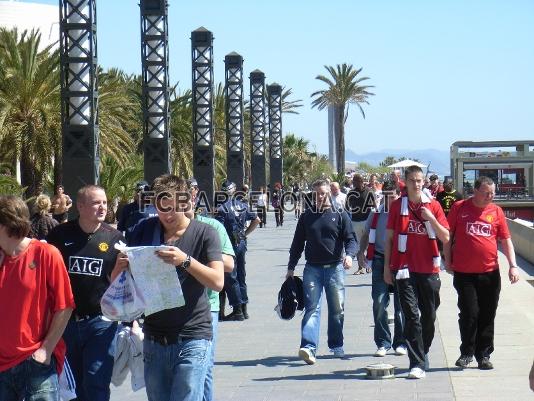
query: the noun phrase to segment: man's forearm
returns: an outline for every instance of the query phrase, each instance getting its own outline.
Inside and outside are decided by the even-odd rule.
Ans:
[[[515,254],[515,251],[511,238],[506,238],[508,239],[501,240],[502,248],[502,250],[506,257],[508,261],[510,267],[516,267],[517,265]]]
[[[54,314],[48,331],[46,336],[41,346],[43,348],[51,355],[59,340],[62,336],[73,310],[72,308],[67,308],[58,311]]]
[[[248,228],[246,229],[245,234],[247,236],[254,231],[259,224],[261,220],[258,218],[256,218],[256,219],[252,221]]]

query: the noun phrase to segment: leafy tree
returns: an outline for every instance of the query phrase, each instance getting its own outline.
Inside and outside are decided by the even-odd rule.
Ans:
[[[350,64],[344,63],[335,67],[329,66],[324,66],[330,75],[330,77],[319,75],[315,78],[327,84],[327,88],[312,93],[310,97],[315,98],[312,102],[312,107],[317,107],[320,111],[328,106],[334,106],[335,114],[335,135],[337,147],[337,167],[338,173],[343,173],[345,169],[345,124],[348,117],[349,108],[350,104],[355,104],[359,109],[365,119],[365,114],[361,103],[369,104],[367,97],[375,95],[367,90],[375,86],[363,85],[361,83],[370,78],[359,76],[363,68],[356,69]]]

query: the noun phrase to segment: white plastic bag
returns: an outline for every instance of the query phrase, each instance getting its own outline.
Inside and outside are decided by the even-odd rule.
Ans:
[[[145,305],[143,294],[136,285],[134,279],[129,271],[123,271],[120,275],[115,278],[102,297],[101,302],[101,309],[104,316],[115,321],[124,321],[129,322],[139,317],[144,313]]]

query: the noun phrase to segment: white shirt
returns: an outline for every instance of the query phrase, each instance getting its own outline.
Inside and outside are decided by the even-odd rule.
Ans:
[[[265,207],[267,203],[267,196],[264,192],[263,194],[260,194],[257,200],[257,206],[261,207]]]
[[[343,193],[341,191],[337,194],[339,195],[332,195],[332,206],[333,206],[337,209],[343,209],[345,206],[347,195]]]

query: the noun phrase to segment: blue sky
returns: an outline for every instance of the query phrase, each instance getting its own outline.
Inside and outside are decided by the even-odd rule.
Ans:
[[[411,149],[435,148],[446,151],[455,140],[494,140],[533,139],[534,132],[534,0],[445,0],[439,1],[273,0],[266,1],[220,0],[187,1],[169,0],[170,74],[172,84],[178,81],[180,89],[191,86],[190,32],[202,25],[214,33],[215,80],[224,80],[224,56],[234,50],[243,56],[246,76],[257,67],[265,72],[268,83],[277,82],[293,89],[296,99],[303,99],[300,115],[284,115],[283,130],[305,137],[322,153],[327,153],[327,112],[311,108],[310,94],[324,86],[314,76],[326,73],[323,66],[346,62],[363,68],[363,75],[368,76],[376,94],[365,107],[366,119],[362,118],[357,108],[352,107],[346,126],[346,147],[358,153],[394,148]],[[138,0],[97,0],[99,61],[104,68],[118,67],[129,73],[140,73],[140,36]],[[58,4],[57,0],[41,0],[40,3]]]

